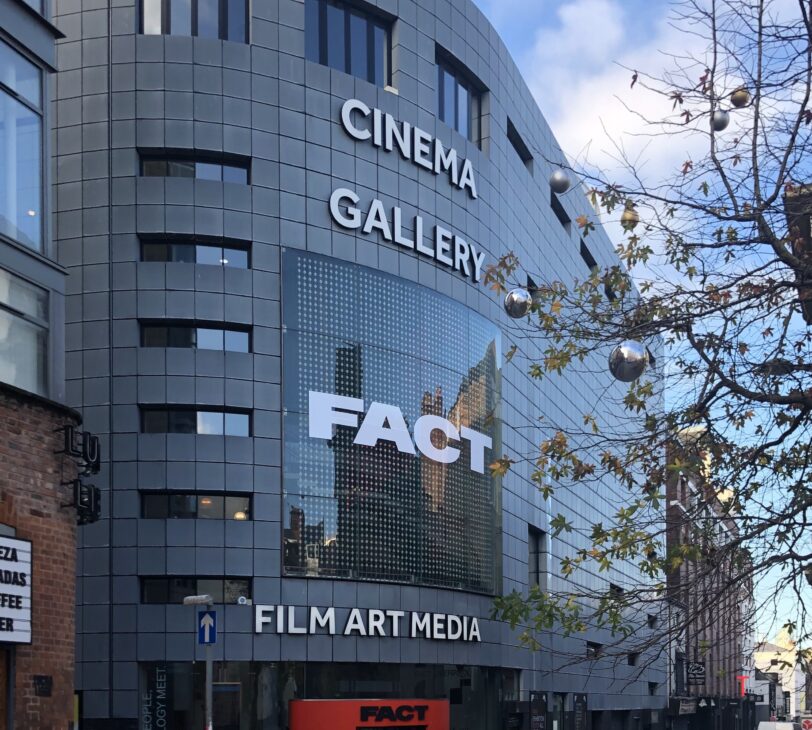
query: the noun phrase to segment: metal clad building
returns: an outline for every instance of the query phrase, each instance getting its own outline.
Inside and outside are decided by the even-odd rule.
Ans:
[[[563,730],[585,698],[592,726],[640,728],[661,722],[666,689],[660,668],[571,661],[586,654],[585,636],[541,635],[542,651],[528,652],[508,628],[489,619],[494,595],[542,582],[559,589],[558,563],[574,538],[549,539],[549,517],[561,511],[581,526],[615,510],[618,496],[611,490],[562,489],[545,504],[522,463],[501,481],[489,475],[493,458],[533,453],[536,416],[577,419],[611,384],[600,363],[587,374],[539,384],[528,378],[526,354],[539,354],[482,283],[484,268],[512,249],[537,281],[587,276],[593,263],[613,264],[612,246],[600,228],[582,246],[574,219],[593,212],[580,188],[552,197],[547,178],[562,154],[503,43],[473,2],[433,0],[344,4],[319,0],[117,0],[112,4],[57,0],[57,22],[63,32],[56,104],[56,230],[60,262],[70,271],[67,296],[67,397],[107,447],[102,475],[104,519],[81,530],[77,667],[84,728],[193,727],[202,720],[202,670],[191,608],[180,605],[185,595],[211,594],[219,617],[215,673],[215,728],[306,728],[292,713],[291,700],[385,697],[447,701],[453,730],[530,726],[530,691],[543,691],[552,730]],[[581,577],[592,589],[626,581],[617,574]],[[507,362],[504,355],[518,335],[522,353]]]

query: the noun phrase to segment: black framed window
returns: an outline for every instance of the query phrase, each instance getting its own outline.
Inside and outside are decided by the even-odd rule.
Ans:
[[[251,578],[178,576],[141,577],[141,602],[147,604],[182,603],[186,596],[207,594],[211,595],[214,603],[238,603],[241,598],[252,599],[252,582]]]
[[[180,177],[243,184],[249,184],[249,161],[232,161],[226,162],[206,159],[179,157],[168,155],[161,155],[143,154],[141,158],[140,175],[147,177]]]
[[[162,35],[198,36],[247,43],[249,22],[248,16],[249,8],[248,0],[141,0],[141,17],[140,30],[142,34]]]
[[[158,323],[141,323],[141,346],[146,347],[179,348],[188,348],[240,352],[247,353],[251,351],[251,336],[249,331],[244,329],[190,324]]]
[[[547,592],[547,577],[548,569],[547,560],[548,556],[547,543],[547,534],[531,525],[528,525],[528,583],[529,587],[538,586],[543,592]]]
[[[153,262],[178,262],[220,266],[232,268],[251,269],[250,253],[247,248],[194,241],[160,240],[144,240],[141,244],[141,260]]]
[[[142,517],[156,519],[223,519],[241,521],[252,520],[251,495],[214,493],[158,492],[144,492],[142,496]]]
[[[330,0],[305,0],[306,59],[345,72],[381,87],[388,85],[391,80],[391,22],[378,15],[356,6]]]
[[[251,436],[251,414],[246,412],[189,408],[143,408],[141,415],[141,433],[173,433],[209,435]]]
[[[478,146],[480,143],[480,122],[482,93],[466,74],[452,64],[443,56],[437,55],[437,107],[439,119]]]

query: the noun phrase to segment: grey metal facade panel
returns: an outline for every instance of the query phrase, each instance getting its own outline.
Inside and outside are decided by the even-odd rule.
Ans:
[[[467,0],[378,0],[372,4],[397,17],[393,35],[393,83],[397,94],[304,60],[304,4],[295,0],[253,3],[250,46],[208,39],[138,35],[135,0],[118,0],[107,10],[56,0],[56,22],[66,34],[59,52],[82,66],[63,70],[55,87],[57,251],[70,274],[66,298],[69,399],[105,444],[106,458],[98,483],[103,489],[104,520],[82,531],[77,682],[90,717],[136,716],[136,661],[191,660],[197,651],[190,637],[191,609],[138,605],[138,575],[205,573],[254,576],[254,602],[442,610],[446,608],[482,617],[482,645],[441,646],[422,640],[252,635],[246,609],[229,606],[219,656],[227,659],[463,663],[523,668],[522,688],[582,692],[588,673],[596,689],[592,708],[660,707],[664,696],[649,697],[648,681],[663,684],[664,672],[656,663],[635,680],[631,668],[619,667],[614,685],[611,667],[568,664],[557,653],[579,650],[578,639],[545,632],[540,653],[525,651],[509,628],[491,621],[489,597],[430,588],[281,576],[282,393],[280,252],[283,247],[334,256],[409,279],[456,299],[503,327],[505,350],[521,331],[486,288],[374,236],[352,235],[332,223],[326,202],[334,188],[343,187],[444,223],[484,251],[490,262],[512,249],[538,281],[587,275],[574,230],[564,230],[549,207],[548,175],[563,154],[504,45],[476,6]],[[521,354],[503,368],[503,448],[508,457],[531,453],[535,443],[524,426],[540,414],[575,419],[612,385],[600,365],[539,385],[526,374],[527,359]],[[612,494],[563,489],[545,504],[522,464],[503,481],[502,570],[504,592],[527,588],[528,524],[547,530],[550,515],[562,511],[582,527],[612,510]],[[399,156],[350,139],[338,123],[341,103],[353,97],[424,129],[474,163],[478,200]],[[139,519],[138,490],[246,490],[254,493],[254,520],[239,526]],[[247,407],[255,413],[252,438],[139,434],[138,405],[165,403]],[[254,327],[252,354],[139,348],[138,318],[174,318],[245,323]],[[440,122],[435,113],[435,44],[453,55],[485,84],[482,150]],[[139,261],[138,234],[222,235],[251,241],[252,271]],[[137,177],[138,150],[164,147],[251,156],[251,185]],[[524,166],[505,136],[509,116],[534,156],[532,173]],[[600,228],[588,237],[593,256],[604,265],[615,261],[612,244]],[[569,216],[594,213],[578,185],[562,198]],[[621,573],[589,577],[587,587],[624,580]],[[552,542],[553,561],[574,547],[564,538]]]

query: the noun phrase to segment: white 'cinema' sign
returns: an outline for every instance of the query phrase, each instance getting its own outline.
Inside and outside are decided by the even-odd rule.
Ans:
[[[438,223],[433,224],[419,215],[408,214],[400,205],[388,206],[379,198],[363,201],[357,193],[348,188],[341,187],[334,190],[329,201],[329,210],[333,221],[344,229],[358,231],[366,235],[376,234],[385,240],[435,261],[477,281],[481,278],[485,256],[475,245],[462,236]],[[367,142],[388,152],[399,152],[402,158],[438,176],[446,175],[450,185],[466,192],[472,200],[478,197],[472,164],[470,160],[461,157],[454,148],[444,146],[441,141],[423,130],[378,109],[373,109],[357,99],[348,99],[342,106],[340,117],[342,126],[350,137],[360,142]]]
[[[333,439],[336,425],[347,426],[358,429],[354,440],[355,444],[373,447],[380,441],[387,441],[395,444],[400,452],[416,455],[416,448],[427,458],[440,463],[451,464],[459,459],[461,450],[451,444],[465,440],[470,443],[470,470],[484,474],[485,462],[485,449],[492,447],[492,439],[488,436],[465,426],[457,427],[450,421],[440,416],[428,414],[420,417],[415,421],[412,438],[401,410],[396,406],[373,401],[367,410],[363,399],[309,390],[309,437],[328,440]],[[439,449],[432,443],[431,436],[435,431],[446,435],[447,444]],[[366,411],[362,420],[358,416]]]

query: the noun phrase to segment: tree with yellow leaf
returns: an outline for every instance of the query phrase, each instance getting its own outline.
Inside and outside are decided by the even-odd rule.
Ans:
[[[540,281],[533,293],[531,313],[515,334],[543,341],[544,356],[528,368],[535,379],[554,379],[568,369],[586,372],[623,340],[637,340],[661,356],[616,402],[616,418],[599,420],[591,413],[581,413],[574,423],[542,423],[540,450],[524,455],[532,467],[532,478],[546,498],[563,489],[624,490],[613,523],[575,526],[559,515],[551,519],[552,536],[579,531],[584,545],[560,559],[559,572],[602,574],[624,561],[637,565],[641,580],[620,590],[536,589],[498,599],[495,614],[525,628],[524,640],[533,644],[540,631],[556,625],[571,633],[598,623],[615,635],[617,653],[670,651],[678,635],[701,653],[708,622],[733,621],[771,631],[770,622],[790,626],[799,648],[812,641],[812,625],[806,606],[812,606],[812,198],[812,6],[807,0],[778,4],[765,0],[694,0],[675,6],[675,25],[705,44],[659,75],[635,68],[629,95],[646,95],[662,108],[662,117],[649,121],[652,136],[668,136],[693,152],[664,179],[652,180],[617,148],[625,170],[619,183],[590,168],[576,169],[604,223],[619,222],[623,237],[616,246],[623,265],[599,269],[582,281]],[[524,282],[523,263],[510,254],[489,269],[485,283],[500,292]],[[670,611],[659,635],[638,633],[641,616]],[[584,215],[575,221],[584,239],[595,230],[595,221]],[[517,457],[494,462],[496,474],[516,467]],[[686,598],[691,606],[671,610]],[[769,582],[769,596],[758,589]]]

